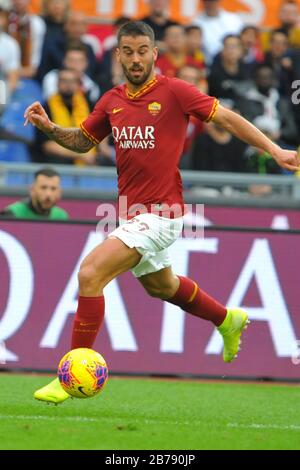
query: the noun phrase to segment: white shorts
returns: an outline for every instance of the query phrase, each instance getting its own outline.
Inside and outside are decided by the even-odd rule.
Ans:
[[[119,239],[129,247],[137,250],[142,256],[140,261],[131,271],[136,278],[140,277],[153,272],[156,272],[171,265],[171,261],[167,249],[181,234],[183,226],[183,221],[182,217],[172,219],[163,217],[149,213],[145,213],[128,220],[120,219],[120,226],[108,235],[111,237],[115,237]]]

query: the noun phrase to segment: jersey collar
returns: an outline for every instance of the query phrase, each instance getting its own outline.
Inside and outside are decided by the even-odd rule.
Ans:
[[[125,87],[125,92],[126,96],[130,99],[135,99],[139,97],[144,94],[156,84],[157,82],[158,81],[156,76],[155,75],[153,79],[152,79],[144,85],[141,89],[134,93],[129,92],[129,91],[126,84]]]

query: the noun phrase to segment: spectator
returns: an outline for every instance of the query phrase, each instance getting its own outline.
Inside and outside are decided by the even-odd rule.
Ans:
[[[191,154],[195,139],[204,131],[204,125],[203,121],[199,120],[194,116],[190,116],[188,126],[187,125],[186,137],[182,157],[181,155],[180,166],[179,164],[180,169],[191,169]],[[198,68],[188,65],[184,65],[178,72],[177,77],[199,88],[201,72]]]
[[[211,121],[206,127],[206,132],[202,134],[196,139],[192,154],[192,169],[199,171],[210,171],[233,172],[244,172],[246,168],[245,163],[244,155],[247,148],[247,145],[234,137],[231,133]]]
[[[39,219],[60,220],[64,220],[68,219],[68,213],[60,207],[56,206],[61,197],[62,192],[60,182],[60,175],[54,170],[50,168],[42,168],[34,174],[34,181],[29,190],[29,196],[27,199],[13,203],[0,212],[1,216],[7,216],[25,219]]]
[[[290,60],[288,52],[289,43],[287,34],[280,30],[276,30],[271,33],[270,40],[270,50],[266,54],[264,63],[273,69],[277,81],[277,85],[281,94],[286,96],[289,95],[290,90],[289,79],[290,81],[289,74]]]
[[[122,26],[130,21],[130,17],[120,16],[114,22],[112,26],[112,31],[103,41],[103,47],[105,51],[109,51],[116,48],[117,46],[117,35],[119,30]]]
[[[45,22],[47,30],[46,29],[46,34],[51,36],[62,32],[70,10],[70,0],[42,0],[42,17]]]
[[[249,146],[245,152],[245,156],[246,172],[253,173],[261,175],[272,174],[282,174],[282,170],[276,163],[270,154],[259,149]],[[249,193],[253,196],[259,197],[263,197],[268,195],[272,193],[272,186],[267,184],[253,184],[248,187]],[[271,139],[273,138],[272,128],[269,124],[267,120],[262,119],[258,118],[257,123],[258,128],[267,136]]]
[[[81,41],[85,44],[91,47],[96,57],[101,56],[102,52],[102,48],[99,39],[94,35],[88,33],[88,19],[85,13],[77,11],[71,11],[69,14],[65,23],[65,30],[68,41]]]
[[[279,17],[280,25],[279,30],[288,36],[299,21],[300,12],[299,3],[294,0],[287,0],[282,3],[279,13]]]
[[[18,83],[20,67],[20,49],[16,40],[11,37],[6,33],[8,22],[8,11],[6,6],[1,3],[0,6],[0,80],[4,81],[6,87],[4,101],[7,103],[11,94],[16,88]],[[2,104],[0,100],[0,115],[2,110]]]
[[[164,41],[165,32],[168,27],[178,24],[170,19],[168,10],[169,4],[169,0],[149,0],[150,11],[148,16],[141,19],[150,26],[154,31],[156,40],[156,44],[160,51],[164,51],[165,48]]]
[[[24,78],[32,78],[36,75],[37,69],[40,63],[41,57],[42,46],[44,39],[46,28],[44,21],[38,16],[29,13],[29,0],[12,0],[13,10],[9,13],[8,28],[8,32],[19,44],[21,52],[21,76]]]
[[[90,34],[87,41],[87,18],[83,13],[77,12],[71,12],[62,32],[59,32],[54,36],[47,35],[43,46],[42,57],[38,72],[38,78],[40,82],[49,71],[62,68],[65,52],[71,45],[85,44],[86,46],[88,58],[88,67],[86,72],[92,79],[96,78],[98,71],[98,66],[95,53],[89,42]]]
[[[289,34],[289,46],[293,48],[300,48],[300,15],[298,21],[296,25],[291,31]]]
[[[192,84],[198,88],[199,88],[201,92],[206,93],[207,93],[208,86],[207,81],[205,77],[205,70],[194,66],[195,65],[186,64],[178,70],[177,75],[177,77],[187,82]]]
[[[192,57],[197,62],[202,66],[205,62],[205,58],[203,50],[203,34],[201,28],[195,25],[190,25],[185,27],[186,43],[186,51],[188,55]]]
[[[300,145],[300,108],[299,97],[300,97],[299,93],[300,63],[300,48],[293,50],[291,54],[290,80],[290,93],[294,96],[290,101],[292,108],[293,113],[292,113],[296,123],[297,129],[297,136],[298,134],[297,144]]]
[[[85,95],[92,107],[100,97],[100,90],[98,86],[86,73],[88,65],[87,49],[85,45],[79,43],[76,47],[76,45],[69,47],[66,51],[63,63],[63,67],[75,71],[80,82],[81,90]],[[47,99],[58,91],[58,78],[59,70],[53,70],[48,72],[44,78],[42,84],[44,98]]]
[[[113,34],[107,37],[104,42],[104,46],[105,52],[102,59],[99,80],[100,87],[103,92],[107,91],[113,87],[120,84],[124,82],[124,78],[122,66],[118,63],[116,59],[117,37],[118,30],[125,24],[131,20],[126,17],[119,17],[114,24],[113,30]]]
[[[103,60],[101,64],[101,71],[99,77],[99,82],[101,89],[103,93],[116,86],[124,83],[124,77],[123,70],[120,64],[116,59],[116,48],[112,48],[111,50],[107,51],[104,55]]]
[[[266,174],[282,174],[282,170],[278,166],[274,160],[271,155],[266,152],[261,151],[258,149],[252,147],[247,150],[246,154],[246,158],[247,156],[246,163],[247,171],[251,173],[261,174],[265,175]],[[264,194],[269,193],[271,188],[268,185],[268,192],[266,189],[265,185],[263,185],[264,190],[263,192]],[[254,194],[254,188],[257,189],[255,184],[255,186],[251,186],[251,193]],[[269,137],[268,131],[263,132]],[[258,193],[255,191],[256,195]]]
[[[193,57],[187,55],[186,48],[186,43],[185,30],[182,25],[173,25],[175,26],[170,26],[166,29],[164,38],[166,50],[158,59],[156,63],[156,67],[158,72],[169,77],[175,77],[177,74],[179,69],[185,65],[192,65],[199,68],[204,68],[204,63],[199,64]]]
[[[295,145],[297,138],[297,131],[289,99],[281,97],[275,86],[275,77],[272,68],[263,64],[261,64],[256,67],[253,86],[245,92],[243,100],[239,104],[243,117],[244,116],[251,121],[261,130],[269,136],[275,141],[280,140],[287,145]]]
[[[77,73],[71,70],[63,69],[58,73],[58,93],[50,97],[45,105],[45,109],[51,119],[54,123],[63,127],[78,127],[86,118],[90,112],[89,104],[81,91]],[[96,155],[94,148],[86,154],[79,154],[60,146],[52,140],[48,139],[46,135],[36,128],[36,142],[34,160],[41,162],[41,161],[53,164],[57,164],[61,163],[70,164],[74,163],[79,165],[90,164],[94,164]]]
[[[231,107],[236,107],[236,103],[240,94],[246,89],[248,76],[246,67],[242,61],[242,56],[243,52],[241,40],[239,36],[229,35],[224,38],[223,43],[224,44],[222,52],[214,59],[208,79],[209,87],[209,94],[216,97],[226,99],[228,103]]]
[[[213,59],[217,53],[219,53],[222,48],[222,42],[224,37],[230,34],[238,34],[242,31],[243,24],[240,18],[237,14],[231,13],[220,8],[220,0],[201,0],[204,8],[204,12],[194,19],[194,23],[202,29],[204,37],[204,51],[206,60],[208,64],[211,64]]]
[[[260,42],[260,33],[257,27],[252,25],[248,25],[243,28],[240,35],[243,51],[243,55],[242,59],[243,63],[247,65],[249,69],[249,72],[251,72],[257,63],[261,63],[264,59],[264,54]]]

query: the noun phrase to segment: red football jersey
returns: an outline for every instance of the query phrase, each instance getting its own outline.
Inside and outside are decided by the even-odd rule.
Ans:
[[[184,205],[182,194],[182,183],[178,165],[184,147],[187,126],[191,115],[207,122],[213,118],[218,106],[218,100],[202,93],[194,86],[178,79],[161,76],[157,76],[135,94],[130,93],[125,85],[117,86],[103,95],[88,118],[80,126],[84,133],[95,145],[112,132],[116,148],[116,160],[117,164],[119,197],[126,196],[128,208],[142,204],[149,210],[168,217],[168,210],[164,209],[173,205],[179,205],[183,212]]]

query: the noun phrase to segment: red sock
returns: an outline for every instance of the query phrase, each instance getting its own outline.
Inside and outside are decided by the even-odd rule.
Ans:
[[[105,307],[104,296],[96,297],[85,297],[79,296],[78,301],[78,306],[73,326],[71,346],[72,349],[83,347],[90,348],[92,347],[104,317],[104,309]]]
[[[221,325],[226,317],[227,311],[225,307],[215,300],[202,290],[198,286],[195,282],[188,278],[180,276],[178,276],[180,283],[179,287],[176,293],[172,298],[166,301],[179,306],[183,310],[191,314],[212,322],[217,326]]]

